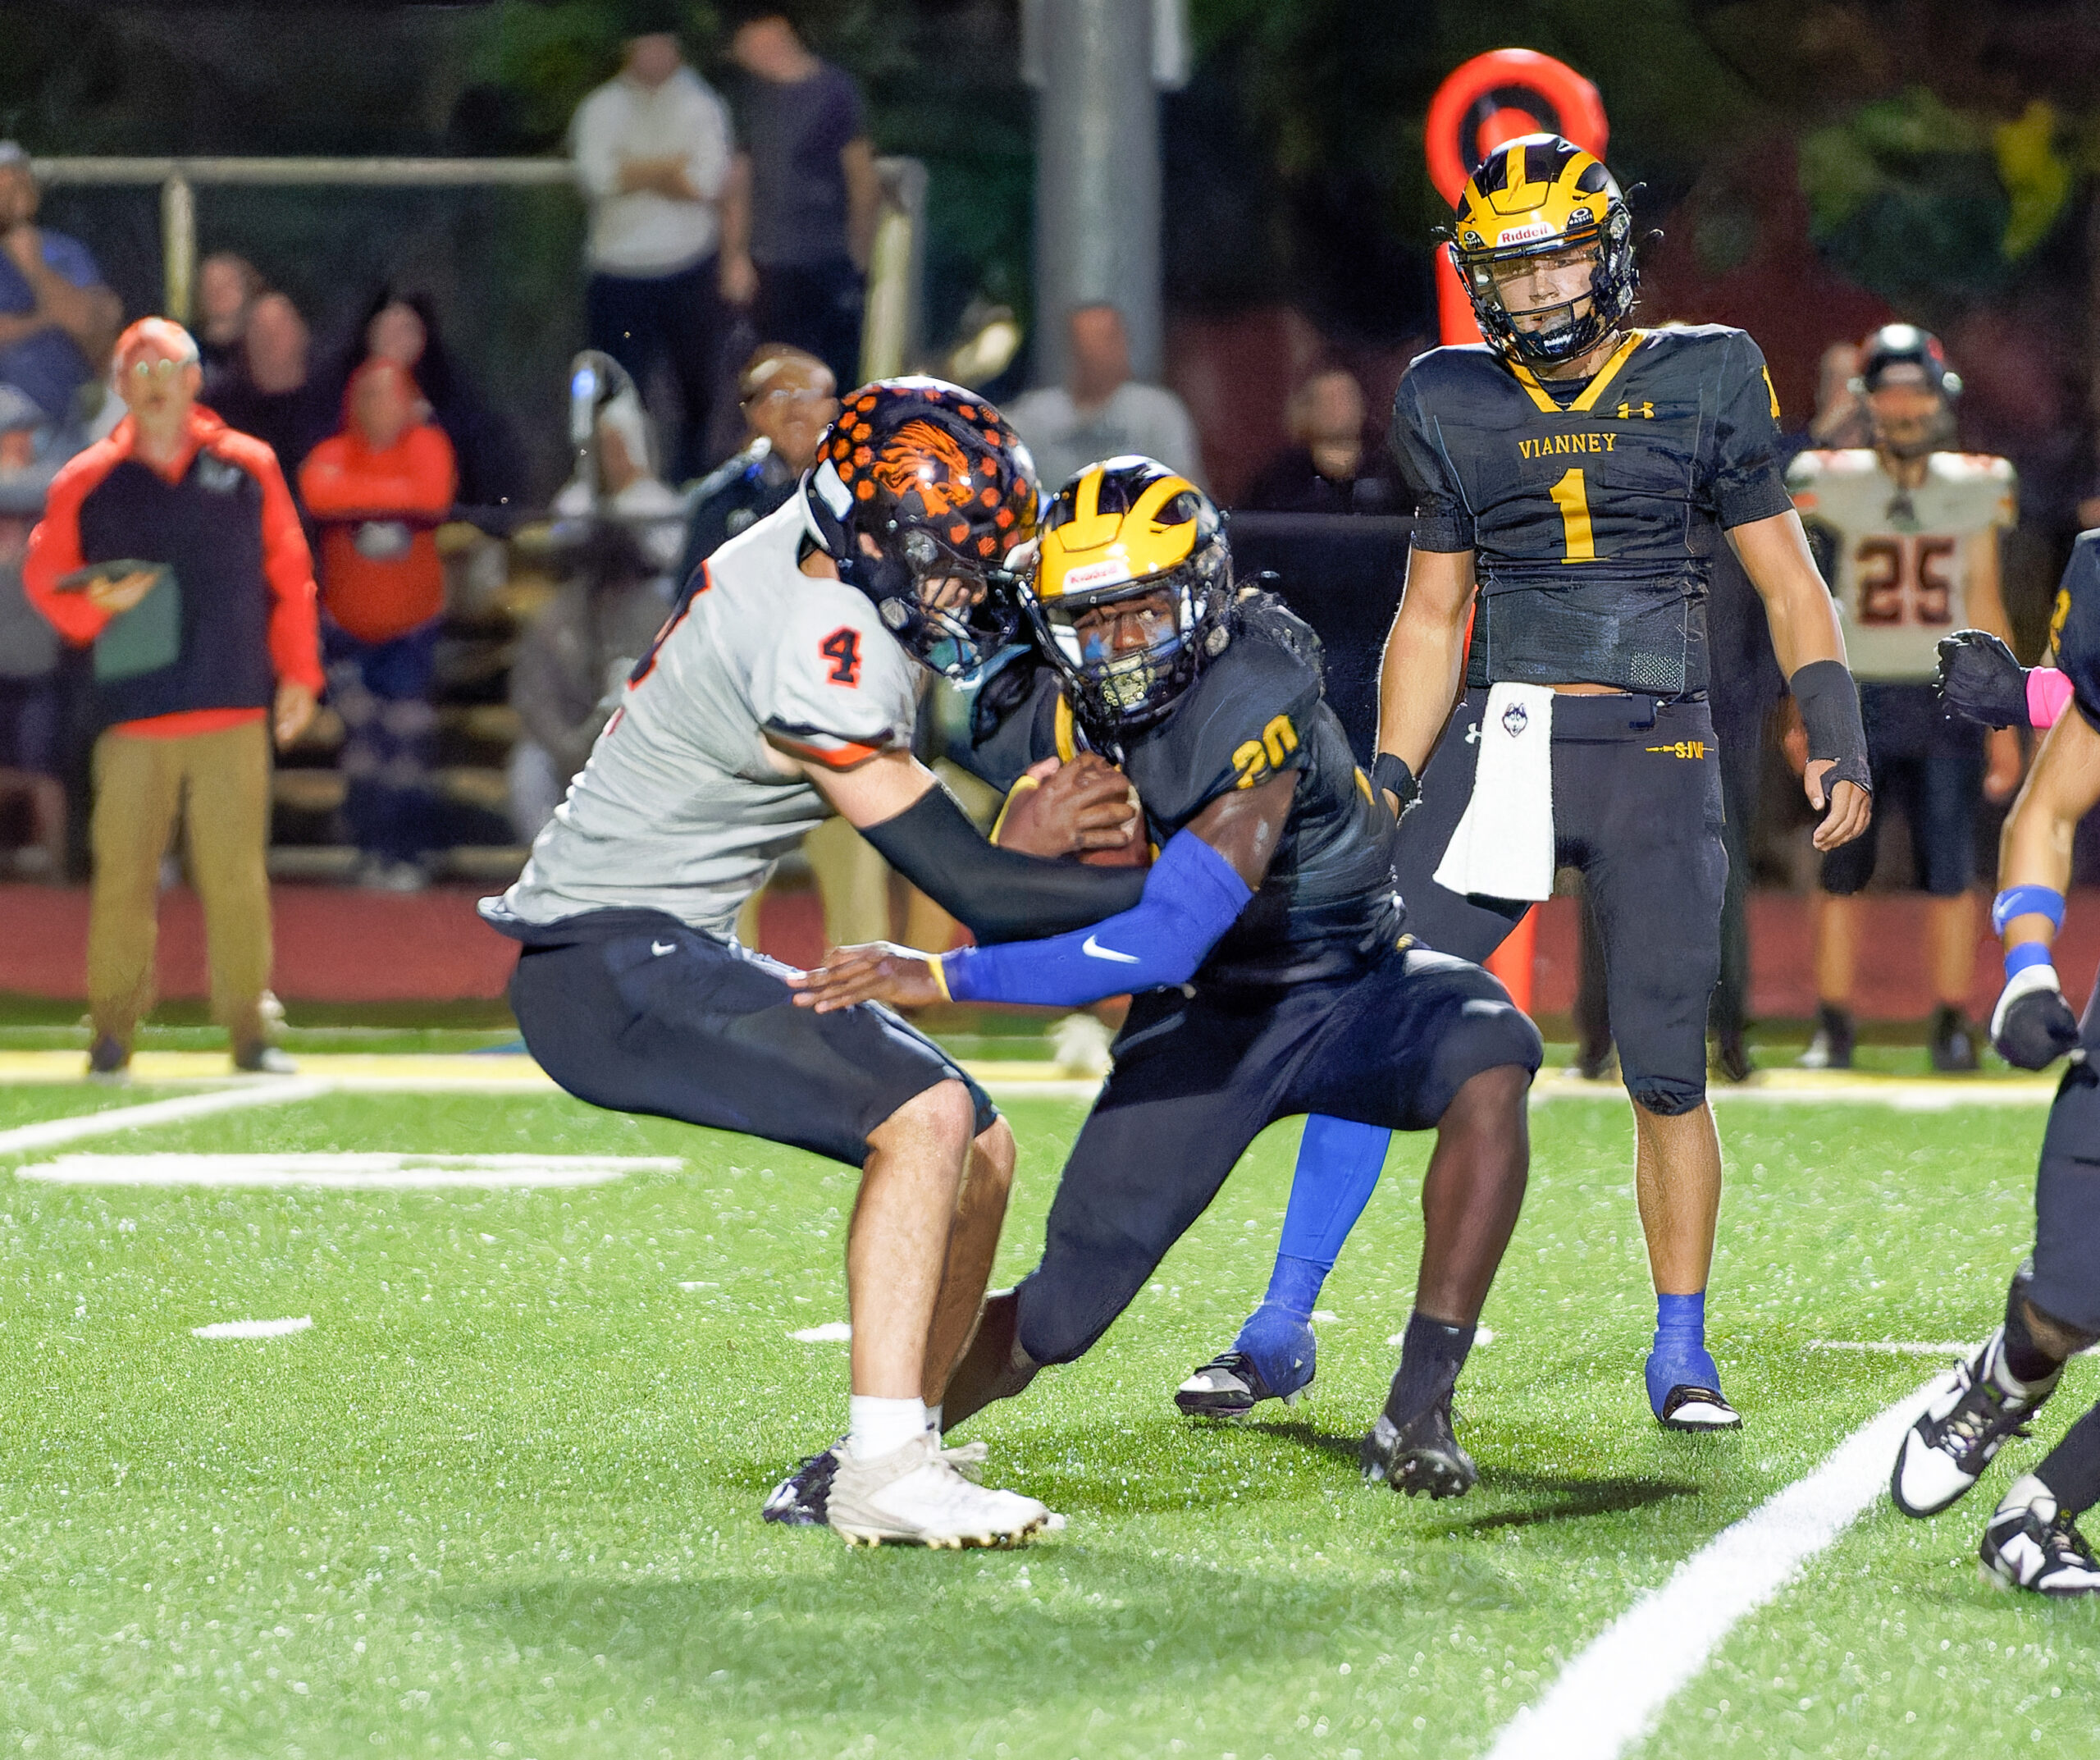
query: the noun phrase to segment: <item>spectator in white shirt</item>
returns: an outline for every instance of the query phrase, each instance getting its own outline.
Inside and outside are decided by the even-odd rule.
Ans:
[[[681,404],[672,460],[675,481],[700,471],[725,314],[719,280],[723,208],[733,151],[728,112],[719,94],[682,62],[673,7],[628,41],[622,72],[587,96],[571,121],[572,153],[591,208],[586,307],[589,345],[611,355],[645,389],[660,359],[669,362]]]
[[[1006,406],[1007,418],[1032,452],[1046,496],[1087,465],[1111,457],[1134,453],[1155,459],[1204,487],[1200,446],[1188,409],[1171,390],[1133,382],[1127,335],[1121,313],[1112,304],[1098,303],[1075,309],[1068,318],[1069,352],[1066,384],[1029,391]]]

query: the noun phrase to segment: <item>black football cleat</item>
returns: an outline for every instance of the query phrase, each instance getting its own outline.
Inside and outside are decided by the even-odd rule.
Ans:
[[[1477,1468],[1454,1437],[1448,1396],[1399,1426],[1383,1411],[1360,1447],[1360,1464],[1367,1483],[1386,1483],[1411,1497],[1427,1492],[1432,1500],[1462,1496],[1477,1481]]]
[[[838,1444],[799,1462],[795,1471],[775,1486],[765,1502],[761,1513],[764,1520],[788,1525],[827,1525],[829,1522],[829,1495],[838,1465],[838,1452],[845,1445],[843,1439]]]
[[[1235,1349],[1226,1351],[1197,1369],[1173,1396],[1177,1408],[1186,1416],[1210,1419],[1236,1419],[1246,1416],[1254,1406],[1267,1400],[1281,1397],[1269,1387],[1249,1354]]]
[[[1731,1084],[1740,1084],[1749,1081],[1757,1070],[1741,1031],[1724,1031],[1718,1034],[1713,1064]]]
[[[1933,1069],[1938,1073],[1974,1072],[1979,1066],[1975,1031],[1960,1009],[1942,1004],[1937,1009],[1933,1022],[1930,1045],[1930,1060]]]

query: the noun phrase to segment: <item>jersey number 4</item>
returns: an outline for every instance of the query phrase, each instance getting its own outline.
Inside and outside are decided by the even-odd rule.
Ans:
[[[1958,539],[1945,535],[1922,537],[1878,536],[1862,539],[1855,554],[1860,624],[1884,625],[1913,623],[1941,627],[1952,623],[1952,582],[1945,569],[1957,549]]]
[[[857,686],[861,671],[861,633],[851,626],[842,626],[824,638],[819,644],[819,651],[829,662],[828,682],[842,686]]]

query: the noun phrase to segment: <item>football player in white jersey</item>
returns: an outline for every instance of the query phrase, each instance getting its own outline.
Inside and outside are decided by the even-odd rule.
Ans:
[[[1049,1520],[1037,1500],[978,1485],[939,1445],[938,1400],[977,1321],[1000,1230],[1015,1154],[1011,1135],[980,1088],[932,1042],[879,1006],[819,1016],[793,1006],[785,967],[737,944],[737,911],[806,832],[837,811],[898,868],[986,941],[1061,932],[1133,906],[1144,871],[1049,860],[988,844],[910,749],[919,692],[934,671],[966,677],[1015,637],[1019,615],[1002,571],[1034,533],[1038,494],[1032,464],[997,411],[960,388],[927,379],[874,383],[852,394],[797,495],[715,551],[690,582],[515,885],[482,907],[487,921],[523,944],[509,994],[528,1048],[561,1086],[596,1105],[742,1131],[858,1166],[863,1176],[846,1247],[852,1337],[851,1431],[831,1457],[829,1523],[851,1543],[1014,1544]],[[1049,854],[1122,845],[1135,830],[1126,784],[1097,761],[1043,781],[1064,802]]]
[[[1981,729],[1942,716],[1933,690],[1938,639],[1965,625],[2010,636],[2000,588],[1998,534],[2016,521],[2016,473],[2006,459],[1952,451],[1952,403],[1961,387],[1936,337],[1910,324],[1889,324],[1863,345],[1858,382],[1873,426],[1871,447],[1802,452],[1788,470],[1787,482],[1838,601],[1851,666],[1857,678],[1877,799],[1901,798],[1910,825],[1919,888],[1932,895],[1929,958],[1937,1004],[1930,1039],[1933,1067],[1952,1072],[1977,1067],[1976,1036],[1965,1017],[1979,930],[1974,851],[1977,797],[2006,799],[2019,783],[2021,758],[2017,734]],[[1854,899],[1874,872],[1879,820],[1860,838],[1824,856],[1815,918],[1816,1035],[1801,1062],[1810,1067],[1851,1067],[1858,915]]]

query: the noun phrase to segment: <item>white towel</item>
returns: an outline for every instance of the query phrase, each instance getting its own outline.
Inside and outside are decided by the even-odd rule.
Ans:
[[[1547,686],[1500,682],[1491,687],[1478,729],[1467,731],[1480,745],[1472,794],[1434,875],[1437,884],[1454,893],[1515,900],[1542,900],[1551,895],[1555,872],[1551,750],[1554,692]]]

